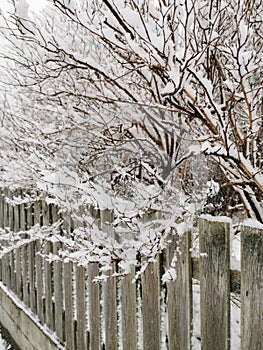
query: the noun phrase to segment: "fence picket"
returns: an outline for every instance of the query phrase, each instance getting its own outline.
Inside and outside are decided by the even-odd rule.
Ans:
[[[64,263],[64,292],[65,314],[65,329],[66,349],[69,350],[74,350],[75,348],[75,338],[74,325],[73,304],[73,289],[72,282],[73,274],[72,276],[73,265],[71,261]]]
[[[43,277],[42,264],[41,249],[42,251],[41,244],[41,240],[37,240],[36,243],[36,252],[37,252],[35,257],[36,273],[36,296],[37,314],[41,322],[44,323],[44,315],[43,296]]]
[[[22,284],[21,267],[21,248],[19,247],[15,249],[15,254],[16,274],[16,293],[19,299],[20,298],[21,300],[22,296]]]
[[[89,277],[88,281],[89,289],[89,323],[90,327],[89,348],[91,350],[101,350],[101,335],[100,331],[101,327],[100,312],[100,287],[99,283],[93,283],[94,278],[99,275],[99,267],[98,263],[91,263],[88,267],[88,273]]]
[[[36,294],[35,281],[36,277],[35,272],[35,242],[30,242],[28,245],[28,265],[29,285],[29,299],[31,311],[32,310],[35,314],[36,310]]]
[[[137,350],[137,320],[136,315],[137,311],[136,302],[136,283],[132,283],[135,276],[135,269],[133,266],[131,273],[123,278],[121,282],[122,284],[121,297],[122,313],[121,318],[122,316],[122,338],[123,344],[122,342],[123,349]]]
[[[118,336],[117,313],[117,284],[116,277],[111,276],[103,283],[104,297],[104,312],[105,334],[105,348],[112,350],[118,349]],[[104,232],[108,233],[108,236],[114,238],[114,231],[111,225],[113,218],[113,213],[109,210],[102,210],[101,213],[101,228]],[[116,264],[113,262],[111,265],[111,271],[109,271],[108,275],[114,274],[116,271]]]
[[[53,331],[54,331],[54,322],[53,311],[52,290],[52,264],[46,259],[44,259],[44,276],[45,306],[45,321],[48,327]],[[45,255],[49,255],[51,251],[51,243],[47,240],[44,244],[44,251]]]
[[[201,324],[201,342],[202,350],[209,350],[213,349],[222,350],[228,350],[230,347],[230,243],[229,239],[230,229],[230,224],[225,222],[211,222],[205,219],[199,219],[199,239],[200,261],[200,302]]]
[[[29,306],[29,302],[28,283],[28,259],[27,250],[27,246],[28,245],[24,244],[21,249],[21,260],[22,278],[22,284],[23,298],[23,302],[28,306]]]
[[[3,220],[4,216],[4,192],[1,187],[0,192],[0,228],[4,228],[4,224]]]
[[[159,265],[158,261],[154,263],[151,261],[142,275],[142,310],[143,332],[143,340],[144,350],[156,350],[160,349],[160,274]]]
[[[62,274],[62,262],[58,260],[54,261],[54,288],[55,310],[55,329],[56,333],[59,338],[60,339],[64,341],[63,322],[63,295]],[[57,255],[61,246],[60,242],[55,242],[53,245],[53,253]]]
[[[6,200],[8,196],[8,190],[6,189],[4,189],[3,193],[4,197],[3,210],[3,228],[8,227],[9,221],[9,206]]]
[[[87,349],[87,332],[86,327],[87,329],[86,320],[86,299],[85,276],[85,268],[82,266],[75,266],[76,289],[76,305],[77,327],[77,348],[80,349]]]
[[[242,282],[241,287],[241,349],[244,350],[250,349],[257,350],[263,349],[263,338],[262,334],[263,330],[263,253],[263,229],[247,227],[248,226],[243,226],[241,230],[241,278]]]
[[[190,251],[191,245],[191,232],[186,232],[183,236],[179,237],[176,233],[170,237],[171,242],[167,250],[168,268],[175,268],[176,275],[176,279],[168,282],[167,285],[167,293],[168,301],[167,299],[168,319],[168,336],[169,350],[179,350],[183,349],[187,350],[191,349],[192,312],[192,284],[191,261]],[[175,267],[171,266],[175,257]]]

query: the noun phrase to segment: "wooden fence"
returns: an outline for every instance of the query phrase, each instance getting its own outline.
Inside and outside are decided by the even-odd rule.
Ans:
[[[193,278],[200,279],[201,346],[201,350],[230,350],[230,292],[241,293],[241,350],[263,350],[263,233],[262,229],[243,226],[241,234],[241,272],[230,270],[230,247],[229,243],[230,223],[202,218],[199,222],[199,241],[200,259],[193,259],[190,254],[191,242],[191,233],[181,236],[171,235],[168,247],[147,268],[137,280],[133,282],[136,271],[135,266],[131,273],[123,278],[112,277],[101,283],[93,283],[94,277],[99,275],[99,263],[92,263],[85,267],[68,262],[56,261],[48,262],[44,255],[50,252],[56,253],[61,247],[60,242],[36,241],[26,244],[2,257],[0,276],[3,283],[11,290],[39,317],[40,321],[54,331],[67,350],[99,350],[103,349],[110,350],[120,349],[127,350],[158,350],[164,348],[171,350],[191,350],[192,322],[192,290]],[[33,223],[49,224],[56,220],[58,215],[55,207],[46,205],[44,201],[29,205],[22,204],[15,206],[8,205],[3,195],[0,199],[0,224],[2,228],[8,226],[15,230],[29,228]],[[161,280],[162,275],[170,266],[176,253],[176,279],[163,284]],[[112,269],[116,268],[113,262]]]

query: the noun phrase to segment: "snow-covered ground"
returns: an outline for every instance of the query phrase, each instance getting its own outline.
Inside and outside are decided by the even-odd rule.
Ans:
[[[1,331],[0,332],[0,350],[12,350],[12,348],[10,344],[8,344],[8,342],[4,339],[2,338]]]

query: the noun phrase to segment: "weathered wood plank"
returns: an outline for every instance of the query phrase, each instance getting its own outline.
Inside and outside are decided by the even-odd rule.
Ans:
[[[104,293],[104,313],[105,335],[105,348],[112,350],[118,350],[118,335],[117,312],[117,282],[116,277],[109,277],[107,281],[103,283]],[[104,232],[108,233],[109,238],[115,239],[115,233],[111,225],[113,218],[113,213],[109,210],[104,210],[100,212],[101,218],[101,228]],[[111,269],[108,273],[109,276],[115,273],[116,269],[116,263],[111,263]]]
[[[64,341],[63,322],[63,296],[62,265],[62,261],[58,260],[54,261],[54,289],[55,311],[55,330],[58,337],[61,341]],[[60,242],[55,242],[53,245],[53,253],[57,255],[61,246]]]
[[[31,228],[34,224],[33,219],[33,205],[34,204],[30,203],[26,206],[26,216],[27,230]]]
[[[29,285],[29,297],[30,307],[33,312],[36,312],[36,299],[35,276],[35,242],[30,242],[28,245],[28,265]]]
[[[190,251],[191,245],[191,232],[187,232],[180,237],[176,234],[170,236],[171,242],[167,249],[168,268],[170,267],[176,274],[176,278],[167,283],[167,294],[168,302],[167,300],[168,316],[168,338],[169,350],[182,350],[180,349],[191,350],[192,316],[192,284],[191,261]],[[172,274],[171,277],[173,279]]]
[[[122,321],[122,343],[123,349],[137,350],[137,320],[136,313],[137,315],[136,292],[136,283],[132,282],[135,276],[135,269],[133,266],[131,273],[123,278],[121,282],[122,287],[121,288],[121,305],[122,315],[121,313]]]
[[[241,286],[241,272],[238,270],[230,270],[230,291],[231,293],[240,294]],[[192,258],[192,277],[195,279],[199,280],[199,258]]]
[[[263,350],[263,229],[247,227],[246,225],[241,228],[241,278],[242,282],[241,287],[241,349],[246,350],[250,349],[257,350]]]
[[[44,261],[44,280],[45,300],[45,322],[50,329],[54,331],[54,320],[53,315],[52,288],[52,266],[50,262],[45,258]],[[44,251],[45,255],[48,255],[51,251],[51,244],[48,240],[44,244]]]
[[[19,231],[20,227],[20,205],[15,205],[14,208],[14,217],[13,215],[14,223],[14,231],[17,232]],[[18,196],[20,195],[20,191],[18,192],[16,192],[15,195]]]
[[[64,265],[64,292],[65,314],[65,329],[66,349],[69,350],[74,350],[75,348],[75,341],[74,324],[73,303],[73,288],[72,281],[73,277],[72,274],[73,266],[72,262],[65,262]]]
[[[38,224],[39,226],[41,223],[41,205],[40,201],[36,201],[34,204],[34,225]]]
[[[12,250],[9,254],[10,264],[10,268],[9,272],[10,276],[9,278],[10,280],[10,288],[15,294],[16,292],[16,283],[15,266],[15,252]]]
[[[27,246],[24,244],[21,249],[21,260],[22,278],[22,282],[23,300],[26,305],[29,306],[29,302],[28,283],[28,261]]]
[[[42,264],[43,260],[41,256],[41,241],[37,239],[36,244],[36,255],[35,259],[36,267],[36,298],[37,310],[37,314],[41,322],[44,323],[44,315],[43,296],[44,292],[43,287],[43,268]]]
[[[158,262],[152,263],[151,261],[142,275],[142,309],[143,331],[143,350],[159,350],[160,348],[160,287],[159,258],[157,257]]]
[[[20,205],[20,229],[22,230],[26,230],[26,213],[25,204],[23,203],[21,204]]]
[[[0,188],[0,228],[4,228],[4,219],[3,221],[4,215],[4,192],[2,188]]]
[[[201,324],[201,344],[202,350],[209,350],[213,349],[222,350],[226,350],[230,348],[230,240],[230,226],[229,222],[211,222],[205,219],[199,219],[199,234],[200,256],[200,302]]]
[[[12,232],[14,229],[14,206],[12,204],[8,203],[8,226]],[[9,190],[7,190],[7,197],[10,199],[12,199],[13,195],[11,191]]]
[[[15,249],[15,260],[16,268],[15,266],[16,272],[16,293],[18,297],[18,298],[22,299],[22,284],[21,267],[21,248],[19,247]]]
[[[100,303],[100,284],[93,282],[94,278],[99,275],[99,263],[91,263],[88,267],[88,272],[89,278],[88,282],[89,290],[89,323],[90,327],[89,348],[91,350],[101,350],[101,329],[100,308],[101,310]]]
[[[50,222],[50,210],[49,206],[46,201],[45,199],[41,201],[42,207],[42,214],[43,226],[49,226]]]
[[[80,349],[87,349],[87,335],[86,312],[86,299],[85,276],[85,268],[82,266],[77,266],[75,267],[76,289],[76,304],[77,326],[77,348]]]
[[[9,223],[9,206],[6,199],[8,198],[8,190],[6,189],[4,189],[3,194],[4,198],[3,207],[3,227],[8,227]]]

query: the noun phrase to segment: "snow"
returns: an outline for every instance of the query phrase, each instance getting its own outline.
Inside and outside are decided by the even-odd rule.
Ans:
[[[18,16],[24,19],[26,19],[28,18],[28,14],[29,6],[27,1],[25,0],[19,0],[17,1],[16,2],[16,12]]]
[[[215,216],[217,217],[207,214],[202,214],[204,215],[200,215],[200,218],[204,219],[210,222],[219,222],[230,223],[232,222],[231,218],[224,216]]]
[[[11,346],[9,345],[7,341],[3,338],[2,339],[1,330],[0,333],[0,350],[9,350]]]
[[[263,230],[263,224],[256,220],[250,219],[246,219],[242,224],[242,226],[246,226],[258,229]]]

